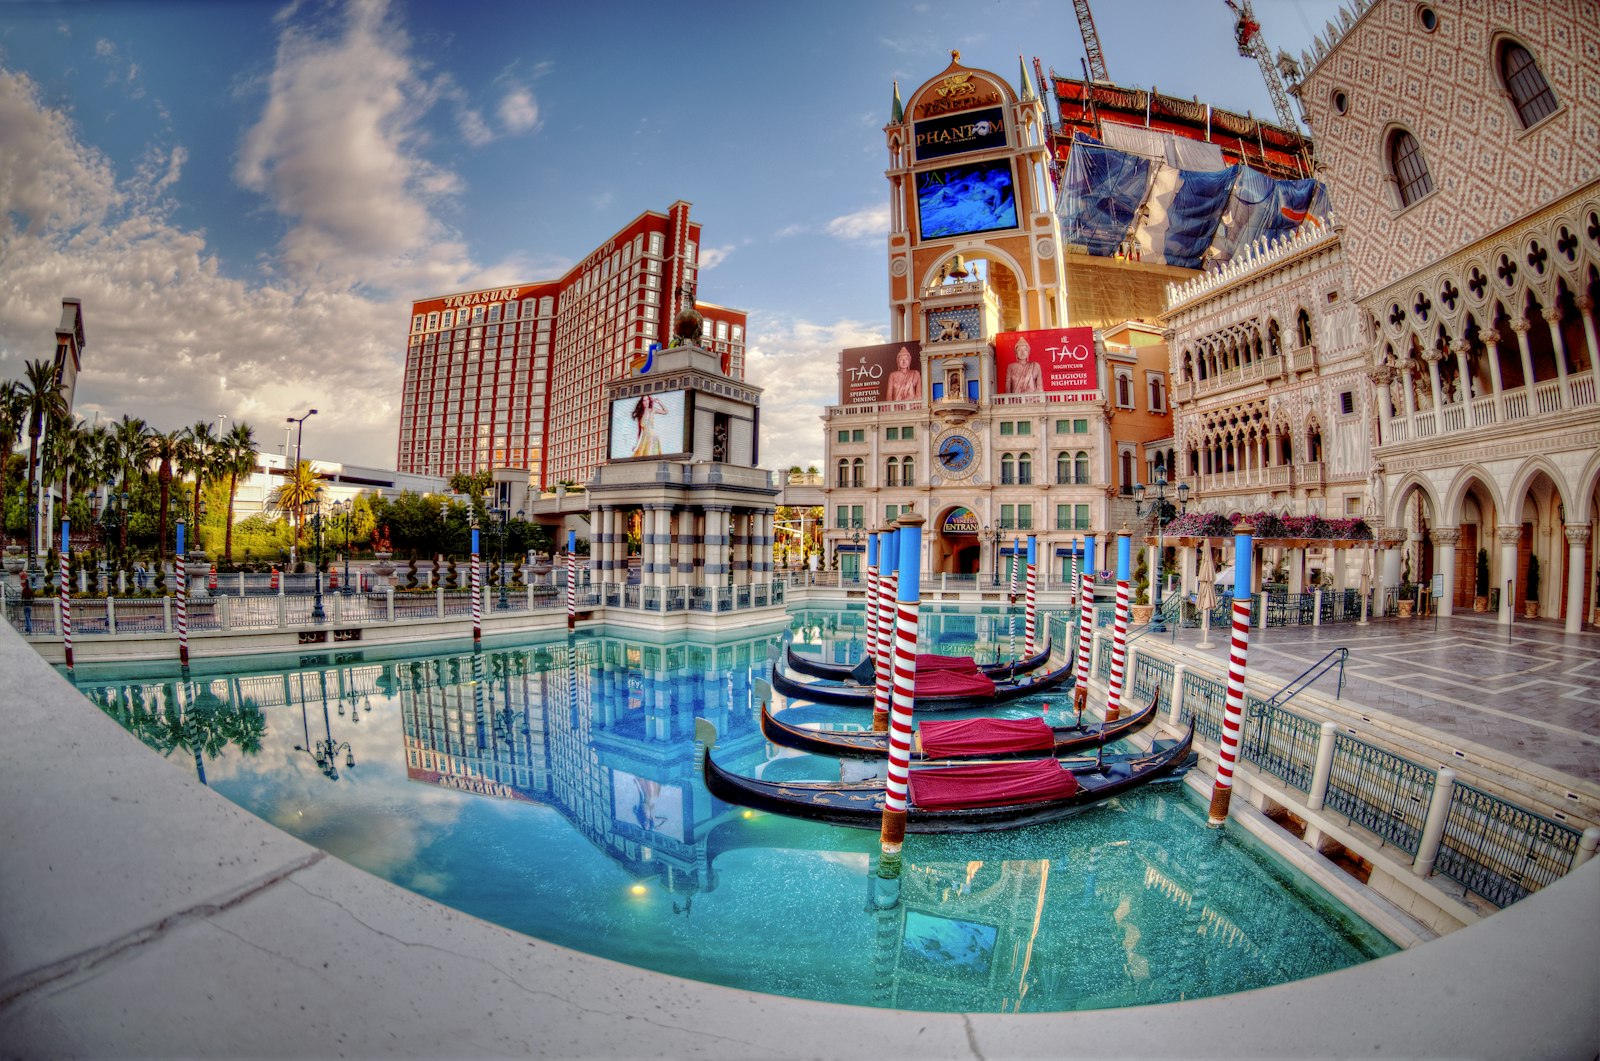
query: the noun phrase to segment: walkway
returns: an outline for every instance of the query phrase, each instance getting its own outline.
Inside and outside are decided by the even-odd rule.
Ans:
[[[1350,648],[1342,699],[1369,712],[1382,712],[1411,727],[1425,727],[1448,741],[1476,744],[1594,785],[1600,785],[1600,630],[1589,627],[1577,634],[1565,634],[1558,620],[1518,621],[1508,629],[1487,616],[1468,613],[1446,618],[1389,619],[1362,626],[1350,624],[1252,629],[1247,668],[1254,682],[1283,685],[1336,647]],[[1198,649],[1199,629],[1178,630],[1175,643],[1186,651],[1207,653],[1221,670],[1227,667],[1228,630],[1211,630],[1211,649]],[[1316,681],[1315,690],[1333,696],[1336,680],[1331,674]],[[1148,635],[1140,640],[1172,644],[1172,632]]]

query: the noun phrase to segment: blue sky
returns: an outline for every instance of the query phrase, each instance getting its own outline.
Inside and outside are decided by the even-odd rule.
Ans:
[[[0,3],[0,378],[19,378],[25,360],[50,356],[61,296],[82,297],[89,343],[76,408],[90,418],[138,414],[165,431],[222,414],[252,423],[265,449],[279,444],[285,417],[318,407],[305,432],[306,455],[392,467],[409,303],[418,297],[556,276],[639,212],[686,199],[705,229],[701,298],[750,312],[750,377],[765,387],[763,463],[777,468],[821,460],[820,409],[834,399],[836,350],[886,339],[884,135],[894,80],[908,93],[944,68],[954,47],[966,63],[1016,78],[1018,55],[1076,75],[1084,49],[1068,0],[968,5],[894,2],[468,3],[84,0]],[[1272,106],[1256,64],[1237,55],[1223,0],[1100,0],[1093,12],[1112,79],[1270,116]],[[1335,0],[1257,0],[1266,42],[1297,55],[1339,10]]]

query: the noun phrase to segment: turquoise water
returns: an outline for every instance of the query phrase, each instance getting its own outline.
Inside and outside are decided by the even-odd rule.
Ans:
[[[636,634],[586,630],[569,639],[384,660],[361,650],[226,664],[228,670],[79,676],[79,689],[153,748],[248,810],[345,861],[454,908],[535,937],[629,964],[735,987],[835,1002],[929,1010],[1032,1012],[1103,1008],[1214,995],[1317,975],[1395,951],[1392,944],[1234,829],[1206,829],[1204,808],[1178,784],[1158,785],[1051,826],[971,837],[908,837],[897,902],[890,906],[876,877],[877,835],[750,812],[712,800],[699,781],[694,734],[697,715],[717,726],[717,760],[750,773],[779,769],[787,776],[837,776],[837,761],[770,750],[756,726],[770,647],[782,627],[725,638],[640,644]],[[825,655],[849,658],[852,615],[804,611],[790,620],[798,636],[821,640]],[[932,618],[947,647],[967,633],[979,658],[1008,650],[985,617]],[[860,711],[807,708],[819,717],[860,721]]]

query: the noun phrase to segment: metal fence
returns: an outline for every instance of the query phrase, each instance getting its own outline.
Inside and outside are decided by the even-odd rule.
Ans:
[[[1434,869],[1497,906],[1506,906],[1572,870],[1582,832],[1457,780]],[[1416,857],[1438,777],[1438,772],[1351,735],[1334,732],[1331,769],[1323,804],[1386,842]],[[1240,758],[1299,792],[1311,791],[1322,729],[1319,722],[1248,696],[1241,739]],[[1198,739],[1219,744],[1226,698],[1226,682],[1186,670],[1182,678],[1180,724],[1193,720]],[[1135,686],[1145,688],[1171,679],[1169,663],[1141,654],[1136,662]]]

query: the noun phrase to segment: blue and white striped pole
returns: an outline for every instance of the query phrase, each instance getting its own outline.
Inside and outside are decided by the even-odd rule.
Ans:
[[[72,639],[71,596],[69,583],[70,573],[70,520],[64,514],[61,525],[61,546],[59,564],[59,574],[60,580],[59,595],[62,633],[65,663],[69,670],[74,669],[74,657]]]
[[[482,621],[482,603],[480,557],[480,529],[474,526],[471,530],[471,543],[470,554],[471,574],[470,583],[472,599],[471,604],[471,613],[474,647],[481,645]]]
[[[1230,802],[1234,768],[1237,760],[1241,734],[1250,625],[1253,528],[1247,524],[1239,524],[1235,529],[1234,575],[1230,655],[1223,720],[1216,777],[1209,807],[1208,825],[1220,826],[1227,820]]]
[[[875,670],[873,733],[888,733],[892,692],[895,599],[897,595],[899,549],[898,545],[900,530],[892,527],[882,532],[878,594],[870,606],[877,611],[878,640]]]
[[[569,530],[567,540],[567,623],[569,631],[575,628],[576,612],[576,581],[577,577],[576,558],[576,530]]]
[[[865,618],[866,656],[876,662],[878,654],[878,625],[877,602],[879,579],[879,559],[880,553],[879,532],[873,531],[867,535],[867,563],[866,576],[867,586]]]

